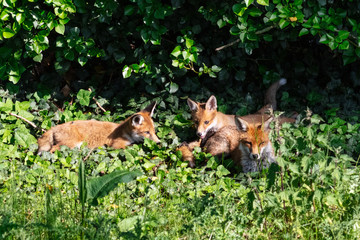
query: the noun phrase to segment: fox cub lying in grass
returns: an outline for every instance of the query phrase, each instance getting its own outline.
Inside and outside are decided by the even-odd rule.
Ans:
[[[156,103],[157,102],[152,102],[151,104],[141,111],[129,117],[119,124],[110,122],[91,120],[80,120],[64,123],[53,127],[41,136],[38,140],[39,150],[38,148],[38,153],[45,151],[53,152],[60,149],[60,146],[64,145],[71,148],[80,147],[82,143],[86,142],[89,148],[94,148],[102,146],[106,146],[118,149],[123,148],[134,143],[142,142],[144,138],[148,138],[156,142],[160,142],[155,132],[154,124],[152,118]]]

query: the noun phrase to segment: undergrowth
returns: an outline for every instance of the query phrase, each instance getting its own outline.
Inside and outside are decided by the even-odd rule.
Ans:
[[[118,122],[145,106],[149,101],[145,98],[119,109],[116,113],[102,112],[90,94],[84,92],[78,94],[73,103],[67,103],[61,112],[42,97],[29,96],[27,101],[17,101],[10,95],[3,94],[0,104],[1,130],[0,157],[0,199],[3,206],[0,210],[0,237],[7,239],[228,239],[360,239],[360,196],[359,192],[360,124],[352,124],[334,116],[329,116],[326,122],[317,115],[306,114],[295,124],[285,124],[281,130],[271,133],[279,163],[261,172],[244,174],[236,170],[229,159],[218,159],[201,152],[196,152],[198,167],[194,169],[187,167],[176,147],[193,133],[186,105],[175,98],[159,99],[155,119],[160,145],[146,139],[142,145],[134,145],[122,150],[107,149],[102,147],[91,151],[85,147],[71,150],[65,147],[53,154],[45,153],[41,156],[36,154],[37,149],[36,138],[42,134],[41,128],[49,129],[52,125],[78,119],[94,119]],[[118,183],[89,200],[84,192],[84,182],[105,181],[103,176],[113,176],[128,171],[140,171],[135,180]],[[33,122],[40,128],[35,128],[19,117]]]

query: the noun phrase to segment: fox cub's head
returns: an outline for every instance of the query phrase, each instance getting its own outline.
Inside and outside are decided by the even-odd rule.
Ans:
[[[270,129],[269,126],[273,118],[270,118],[264,122],[263,120],[258,121],[254,122],[247,121],[239,117],[235,117],[235,121],[237,126],[240,131],[244,133],[240,141],[239,148],[242,153],[251,160],[257,160],[263,158],[264,154],[271,150],[271,146],[268,134]]]
[[[141,111],[133,115],[130,120],[131,120],[132,131],[131,132],[131,136],[130,136],[134,143],[135,142],[142,142],[144,138],[148,138],[156,142],[156,143],[160,142],[155,132],[155,129],[154,124],[152,118],[156,104],[156,102],[152,102],[151,104]]]
[[[192,119],[194,122],[197,128],[197,134],[202,140],[206,135],[206,134],[214,128],[215,128],[217,123],[216,124],[217,105],[217,101],[215,97],[216,96],[211,96],[207,101],[206,103],[202,103],[196,102],[192,100],[189,97],[187,100],[188,105],[191,111]]]

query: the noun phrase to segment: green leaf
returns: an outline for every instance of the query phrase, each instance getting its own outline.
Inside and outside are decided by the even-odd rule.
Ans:
[[[127,78],[131,76],[131,74],[132,70],[129,66],[125,65],[122,71],[122,74],[124,78]]]
[[[349,49],[349,42],[346,40],[340,44],[339,47],[340,50],[345,50]]]
[[[186,42],[186,46],[187,48],[191,48],[194,44],[194,40],[187,38],[185,38]]]
[[[126,7],[125,5],[124,14],[125,16],[129,16],[133,14],[135,11],[135,6],[131,5],[127,5]]]
[[[253,3],[255,1],[253,0],[245,0],[245,3],[247,7]]]
[[[10,38],[14,36],[15,34],[15,33],[12,29],[8,28],[4,28],[2,33],[4,38]]]
[[[302,28],[300,32],[299,31],[299,36],[301,36],[305,35],[309,33],[309,30],[306,28]]]
[[[338,37],[342,40],[344,40],[348,38],[350,33],[350,32],[344,30],[340,30],[338,34]]]
[[[19,128],[18,127],[15,131],[14,137],[16,142],[20,145],[26,148],[27,148],[32,144],[36,143],[36,138],[32,135],[25,129]]]
[[[181,53],[181,46],[176,46],[172,52],[171,51],[171,55],[175,56],[173,57],[178,57]]]
[[[78,183],[79,195],[80,203],[84,206],[85,202],[86,204],[87,194],[87,184],[85,172],[85,166],[84,161],[80,160],[78,172]]]
[[[65,25],[63,24],[58,23],[57,25],[56,23],[55,30],[56,32],[62,35],[64,35],[65,29]]]
[[[118,170],[120,171],[115,171],[109,174],[105,175],[101,177],[94,178],[88,181],[87,184],[86,188],[87,192],[87,201],[89,202],[93,205],[97,205],[97,199],[105,196],[109,194],[110,192],[111,191],[117,187],[119,183],[127,183],[133,180],[137,177],[142,175],[142,174],[139,170],[133,171],[128,171]]]
[[[235,14],[239,16],[242,16],[246,10],[248,8],[244,6],[246,5],[240,4],[236,4],[234,5],[233,5],[232,9]]]
[[[80,104],[84,106],[89,106],[91,97],[91,92],[87,90],[81,89],[80,90],[77,95],[77,99],[78,99]]]
[[[257,3],[261,5],[268,6],[269,4],[269,0],[257,0]]]
[[[281,19],[279,23],[279,27],[282,29],[283,29],[289,25],[290,24],[287,20],[283,19]]]
[[[169,93],[171,94],[177,92],[179,88],[178,84],[177,84],[173,82],[170,83]]]
[[[253,17],[258,17],[262,15],[262,11],[260,9],[256,8],[251,8],[253,9],[249,9],[249,15]]]
[[[217,168],[216,174],[218,177],[222,177],[227,175],[231,173],[222,165],[219,165]]]

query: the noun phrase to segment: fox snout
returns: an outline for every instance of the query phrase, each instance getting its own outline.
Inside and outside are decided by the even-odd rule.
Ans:
[[[255,153],[250,153],[250,157],[253,161],[254,160],[260,159],[260,155]]]
[[[204,139],[206,135],[206,132],[197,132],[197,134],[196,132],[197,136],[201,138],[202,139]]]
[[[157,143],[160,143],[160,141],[156,134],[153,136],[152,135],[150,139]]]

